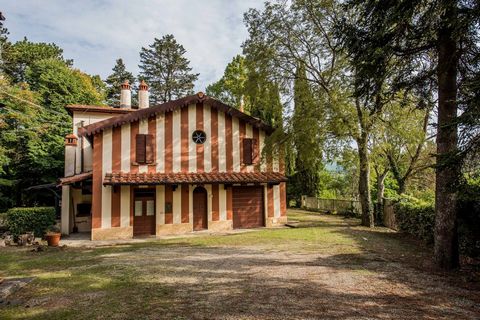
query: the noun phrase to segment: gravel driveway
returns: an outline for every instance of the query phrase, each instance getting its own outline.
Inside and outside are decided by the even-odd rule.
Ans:
[[[48,252],[43,256],[23,252],[11,252],[12,260],[0,266],[12,274],[13,259],[21,267],[23,262],[39,259],[29,270],[25,275],[38,277],[27,292],[20,293],[13,298],[17,303],[6,307],[3,318],[0,306],[0,318],[31,319],[59,318],[96,319],[258,319],[480,319],[480,295],[477,282],[465,282],[463,273],[442,274],[432,272],[427,261],[429,249],[385,229],[373,231],[361,229],[355,220],[347,221],[341,218],[300,213],[306,228],[265,230],[233,235],[193,237],[168,241],[85,249],[67,248],[60,252]],[[46,261],[57,261],[60,265],[53,271],[40,265]]]

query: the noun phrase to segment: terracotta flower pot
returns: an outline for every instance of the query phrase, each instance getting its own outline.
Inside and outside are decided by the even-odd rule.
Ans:
[[[46,236],[45,235],[48,245],[48,246],[52,246],[55,247],[59,245],[60,237],[61,237],[61,233],[47,233]]]

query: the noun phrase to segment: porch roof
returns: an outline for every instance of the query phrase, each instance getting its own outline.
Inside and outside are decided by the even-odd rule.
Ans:
[[[114,173],[106,173],[103,185],[151,185],[174,184],[197,184],[201,183],[212,184],[235,184],[258,183],[266,183],[277,184],[281,182],[286,182],[287,178],[281,173],[277,172],[258,172],[240,173],[234,172],[196,173],[129,173],[118,172]]]
[[[71,184],[73,183],[83,181],[92,178],[93,174],[91,170],[90,172],[87,172],[71,176],[62,178],[59,179],[59,186]]]

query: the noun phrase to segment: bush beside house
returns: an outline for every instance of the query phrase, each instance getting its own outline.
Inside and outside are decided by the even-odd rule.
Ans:
[[[27,232],[34,232],[35,237],[43,237],[47,230],[56,223],[55,216],[55,207],[19,207],[17,208],[12,208],[7,211],[5,217],[5,225],[9,232],[13,235],[14,239],[17,239],[19,235],[24,234]]]

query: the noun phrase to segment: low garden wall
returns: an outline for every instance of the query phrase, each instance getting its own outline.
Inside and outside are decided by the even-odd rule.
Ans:
[[[356,215],[358,215],[361,211],[360,205],[359,201],[352,200],[336,199],[326,199],[318,198],[314,197],[302,196],[301,207],[306,210],[323,212],[330,213],[338,213],[343,214],[350,213]]]

